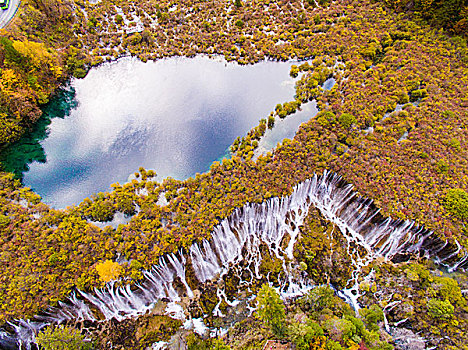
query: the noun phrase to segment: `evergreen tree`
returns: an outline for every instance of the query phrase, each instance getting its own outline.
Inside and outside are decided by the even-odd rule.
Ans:
[[[269,326],[275,335],[280,336],[284,333],[284,328],[285,310],[284,305],[279,295],[276,290],[267,284],[264,284],[260,290],[257,296],[258,307],[257,310],[258,317],[263,321],[265,325]]]

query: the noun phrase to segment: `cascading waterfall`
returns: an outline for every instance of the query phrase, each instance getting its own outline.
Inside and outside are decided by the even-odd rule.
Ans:
[[[186,259],[190,257],[192,268],[200,284],[222,276],[242,262],[248,263],[241,268],[248,271],[252,279],[261,277],[259,269],[262,259],[261,244],[268,246],[271,255],[281,260],[287,277],[282,283],[281,292],[283,297],[296,296],[311,288],[311,282],[306,277],[292,277],[293,248],[310,206],[317,207],[324,217],[335,224],[347,240],[348,251],[356,268],[350,281],[351,287],[340,292],[357,308],[359,270],[378,256],[395,261],[401,261],[415,255],[432,257],[436,262],[445,265],[451,271],[468,266],[468,255],[456,241],[446,241],[412,222],[384,218],[370,200],[358,196],[351,185],[345,183],[340,176],[326,172],[321,176],[316,176],[297,185],[290,196],[270,199],[260,204],[249,203],[237,209],[214,229],[210,239],[192,245],[185,255],[181,250],[176,254],[169,254],[161,258],[160,263],[144,273],[144,281],[134,286],[117,286],[112,282],[92,293],[80,291],[71,295],[66,301],[36,317],[35,322],[19,321],[10,325],[10,332],[0,331],[0,347],[17,349],[22,343],[27,350],[34,341],[34,334],[41,328],[51,323],[62,323],[66,321],[94,321],[115,319],[119,321],[143,314],[152,308],[156,302],[162,299],[172,302],[180,301],[180,296],[175,287],[176,279],[181,282],[188,297],[193,297],[193,293],[186,280]],[[228,301],[224,290],[218,290],[218,299],[222,298],[230,305],[235,305],[236,301]],[[281,243],[287,234],[290,238],[287,247],[283,249]],[[365,254],[356,253],[356,246],[365,248]],[[214,312],[221,316],[218,303]],[[249,281],[240,281],[248,285]]]

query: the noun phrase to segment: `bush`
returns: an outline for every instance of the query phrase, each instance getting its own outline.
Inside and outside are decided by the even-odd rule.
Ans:
[[[336,117],[334,113],[330,111],[323,111],[318,113],[316,118],[318,123],[324,127],[331,125],[329,124],[334,124],[336,121]]]
[[[468,193],[462,189],[456,188],[458,189],[451,189],[447,192],[444,203],[444,206],[449,213],[463,220],[468,219]]]
[[[241,19],[237,19],[239,20],[236,20],[235,25],[240,29],[244,27],[244,23]]]
[[[296,349],[301,350],[307,350],[310,348],[310,344],[315,338],[323,336],[324,332],[320,325],[314,321],[310,320],[306,324],[298,323],[294,323],[289,327],[288,331],[289,339],[296,345]]]
[[[280,118],[284,118],[288,115],[295,113],[301,106],[301,102],[296,100],[297,101],[285,102],[279,109],[278,104],[276,108],[277,113]]]
[[[8,216],[0,214],[0,229],[2,229],[8,226],[10,222],[10,218]]]
[[[465,305],[466,301],[463,295],[460,287],[457,281],[451,278],[447,277],[437,277],[433,286],[438,293],[441,299],[450,301],[454,305]]]
[[[450,167],[449,168],[449,164],[444,160],[439,160],[436,164],[438,174],[439,173],[444,173],[444,174],[448,172]]]
[[[314,310],[318,312],[326,308],[331,308],[335,303],[335,296],[334,292],[330,287],[326,286],[319,286],[310,291],[306,296],[300,299],[299,303],[304,310]]]
[[[449,146],[459,151],[461,150],[461,144],[459,140],[455,138],[451,138],[448,144],[449,144]]]
[[[377,305],[373,305],[368,308],[360,309],[359,312],[361,316],[364,320],[366,324],[368,329],[372,331],[378,331],[379,329],[379,325],[378,327],[377,322],[385,320],[384,319],[384,315],[382,309]]]
[[[332,340],[328,340],[325,347],[326,350],[342,350],[343,348],[339,343]]]
[[[418,90],[413,90],[411,93],[411,101],[415,101],[419,99],[427,97],[428,93],[426,89],[416,89]]]
[[[47,327],[44,331],[40,333],[36,336],[36,340],[37,344],[45,350],[87,350],[92,348],[92,344],[90,342],[86,342],[83,335],[81,335],[79,331],[73,328],[69,327]]]
[[[403,105],[409,102],[409,97],[406,90],[402,90],[404,91],[400,91],[398,95],[398,103]]]
[[[454,306],[447,300],[443,301],[436,299],[432,299],[427,302],[427,307],[429,314],[432,318],[446,319],[451,318],[454,313]]]
[[[292,65],[290,71],[290,76],[294,78],[296,78],[298,75],[299,71],[299,67],[296,65]]]
[[[188,350],[211,350],[211,346],[210,342],[203,339],[202,339],[193,333],[191,333],[186,337],[187,347]]]
[[[122,24],[123,22],[123,17],[119,14],[118,13],[115,17],[115,22],[118,24]]]
[[[346,319],[334,317],[325,322],[324,327],[327,331],[330,338],[335,341],[343,341],[345,342],[351,339],[357,330],[355,325],[350,321]]]
[[[106,199],[100,199],[96,201],[95,201],[91,207],[90,209],[91,209],[90,217],[92,221],[105,222],[110,221],[113,219],[115,211],[113,204],[110,200]]]
[[[352,115],[348,113],[342,113],[339,118],[338,120],[342,127],[347,128],[351,127],[352,124],[356,122],[356,118]]]
[[[215,350],[230,350],[231,348],[222,341],[223,340],[218,339],[214,339],[212,342],[212,349]]]
[[[257,312],[259,318],[268,326],[269,326],[275,335],[280,336],[283,334],[284,328],[285,310],[284,305],[279,295],[274,288],[264,283],[257,296],[258,307]]]
[[[275,117],[272,115],[271,114],[268,118],[268,129],[272,129],[274,126],[275,121]]]

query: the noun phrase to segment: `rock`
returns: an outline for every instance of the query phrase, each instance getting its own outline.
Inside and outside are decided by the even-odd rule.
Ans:
[[[395,350],[425,350],[425,343],[424,339],[408,329],[402,328],[397,328],[392,330],[392,334],[395,345]]]

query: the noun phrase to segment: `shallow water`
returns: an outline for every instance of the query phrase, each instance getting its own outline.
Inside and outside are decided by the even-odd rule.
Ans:
[[[54,118],[46,130],[47,137],[41,143],[45,156],[35,158],[40,161],[29,165],[30,170],[24,173],[23,182],[41,195],[46,203],[58,208],[77,203],[93,193],[109,190],[112,183],[125,182],[140,166],[157,171],[158,180],[170,176],[181,180],[207,170],[212,162],[227,154],[227,150],[237,136],[245,135],[262,118],[266,118],[278,103],[293,100],[295,80],[288,75],[292,62],[264,62],[254,65],[244,66],[204,57],[190,58],[174,58],[145,63],[131,58],[126,58],[94,68],[85,78],[72,80],[71,87],[75,93],[75,99],[69,102],[69,115],[64,118]],[[302,121],[307,120],[311,111],[307,109],[299,114]],[[292,137],[298,125],[292,125],[286,137]],[[282,136],[278,136],[271,143],[279,142]],[[287,118],[294,121],[295,115]]]

